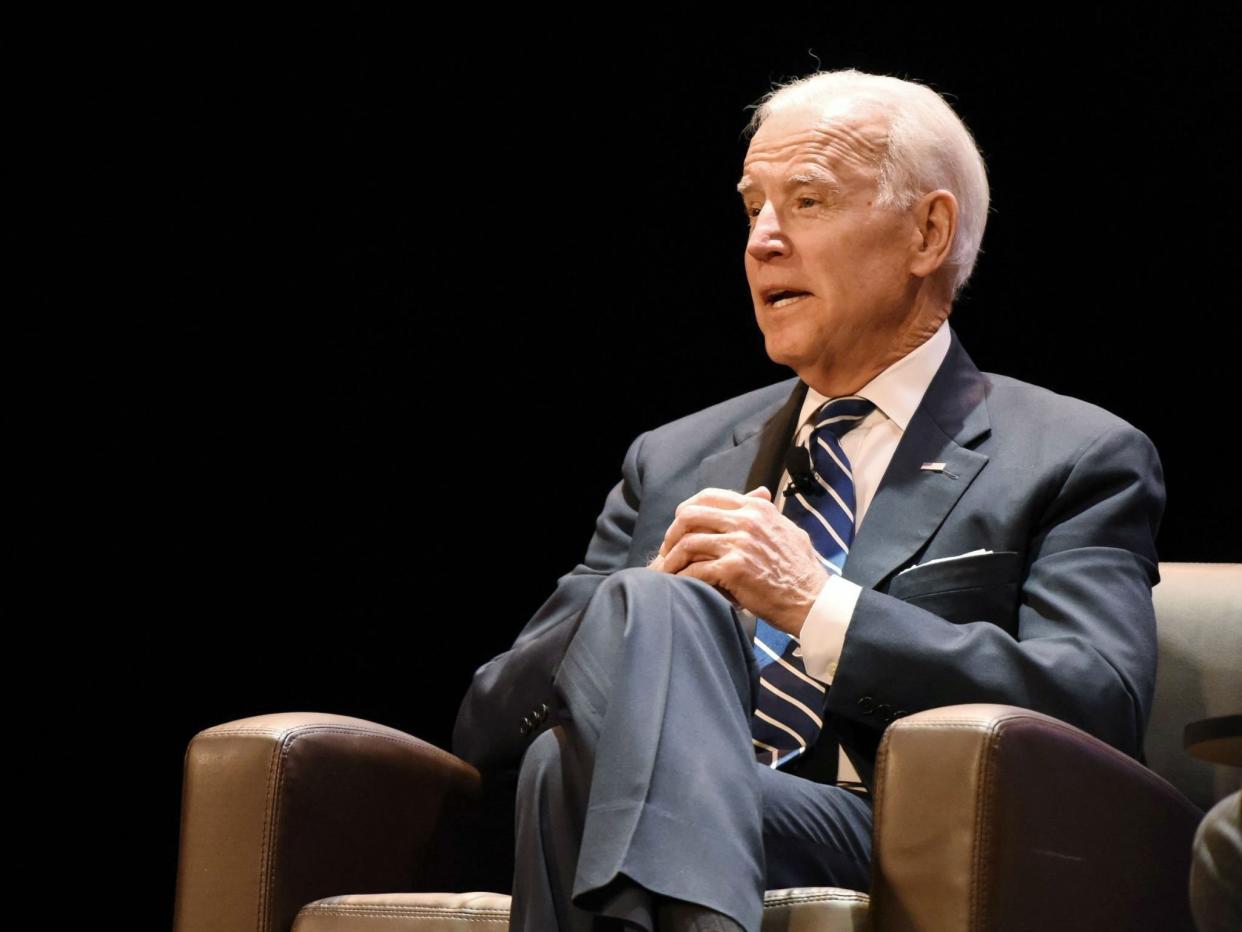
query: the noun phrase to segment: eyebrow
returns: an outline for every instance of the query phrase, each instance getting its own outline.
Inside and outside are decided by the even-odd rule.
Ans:
[[[836,180],[828,173],[821,169],[810,167],[789,176],[785,179],[784,188],[789,189],[800,185],[820,183],[836,188]],[[757,186],[753,180],[744,176],[737,185],[737,190],[739,194],[745,195]]]

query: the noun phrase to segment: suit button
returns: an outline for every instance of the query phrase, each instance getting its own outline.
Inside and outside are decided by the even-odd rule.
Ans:
[[[910,714],[907,710],[902,709],[898,710],[894,713],[894,719],[907,716]]]
[[[875,711],[876,715],[885,723],[890,723],[893,719],[893,707],[887,703],[882,703],[876,706]]]
[[[542,716],[546,718],[546,716],[550,713],[551,709],[547,703],[541,703],[540,708],[540,712]]]
[[[520,727],[520,733],[523,737],[531,730],[533,723],[528,715],[523,718]]]
[[[546,719],[548,711],[548,707],[546,703],[535,709],[531,714],[531,716],[536,723],[541,723]]]
[[[869,696],[864,696],[858,700],[858,705],[864,714],[871,714],[875,708],[874,700]]]

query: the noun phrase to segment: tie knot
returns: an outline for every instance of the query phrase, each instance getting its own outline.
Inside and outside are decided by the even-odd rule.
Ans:
[[[826,402],[816,413],[813,420],[815,434],[825,429],[831,431],[838,440],[875,409],[875,404],[868,399],[853,395],[840,397]]]

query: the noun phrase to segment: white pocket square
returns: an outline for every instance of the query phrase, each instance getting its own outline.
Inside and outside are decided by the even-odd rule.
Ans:
[[[992,553],[993,551],[985,549],[980,549],[949,557],[939,558],[909,567],[899,572],[898,576],[918,568],[944,562],[962,559],[979,555]]]

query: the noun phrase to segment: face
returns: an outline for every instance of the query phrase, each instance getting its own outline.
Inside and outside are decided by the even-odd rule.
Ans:
[[[916,231],[911,214],[876,207],[878,162],[884,150],[886,123],[884,116],[844,101],[776,111],[762,124],[750,143],[739,188],[750,226],[745,265],[757,319],[772,361],[792,367],[806,382],[831,395],[821,384],[847,393],[862,385],[842,389],[840,383],[847,373],[878,372],[903,353],[894,354],[911,319],[917,282],[909,272]]]

